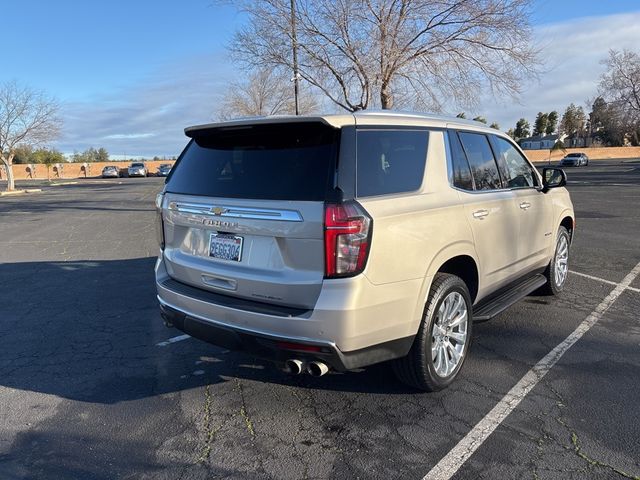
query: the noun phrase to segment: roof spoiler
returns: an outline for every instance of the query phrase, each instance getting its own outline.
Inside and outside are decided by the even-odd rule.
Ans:
[[[231,121],[197,125],[184,128],[185,135],[191,138],[201,133],[209,132],[214,130],[219,131],[233,131],[249,129],[257,125],[282,124],[293,123],[322,123],[330,127],[336,127],[321,116],[302,116],[285,115],[281,116],[253,117],[236,119]]]

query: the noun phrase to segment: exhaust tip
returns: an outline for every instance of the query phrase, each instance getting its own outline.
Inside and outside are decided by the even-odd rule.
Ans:
[[[292,374],[295,375],[301,374],[304,370],[305,365],[304,364],[301,360],[294,359],[290,359],[285,362],[285,368],[287,372]]]
[[[161,317],[166,328],[173,328],[174,326],[169,317],[162,312],[161,313]]]
[[[320,377],[324,375],[329,371],[329,367],[323,362],[314,361],[307,364],[307,371],[311,376],[316,377]]]

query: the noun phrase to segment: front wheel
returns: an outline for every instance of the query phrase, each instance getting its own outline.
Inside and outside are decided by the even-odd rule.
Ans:
[[[566,228],[561,226],[558,232],[554,254],[544,274],[547,279],[547,283],[541,288],[541,293],[549,295],[558,295],[563,291],[568,275],[568,271],[570,247],[570,235]]]
[[[436,391],[447,387],[458,375],[466,358],[471,339],[472,325],[472,304],[467,286],[459,277],[449,274],[438,273],[435,277],[427,300],[421,324],[410,351],[406,357],[393,361],[393,369],[400,381],[415,388],[426,391]]]

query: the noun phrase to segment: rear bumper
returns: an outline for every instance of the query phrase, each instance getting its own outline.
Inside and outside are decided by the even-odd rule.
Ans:
[[[411,289],[406,282],[381,287],[373,285],[363,276],[326,282],[314,309],[308,310],[275,306],[258,302],[248,301],[204,290],[180,283],[168,276],[161,257],[156,264],[156,284],[162,316],[177,328],[194,337],[225,348],[246,351],[263,358],[279,361],[295,358],[306,360],[320,359],[338,371],[354,369],[407,355],[420,322],[413,320],[415,301],[421,282],[411,282]],[[310,346],[315,348],[290,348],[282,343]]]
[[[193,337],[230,350],[244,351],[253,355],[278,363],[283,363],[289,359],[297,359],[309,362],[315,360],[321,361],[338,371],[346,371],[355,369],[406,355],[413,341],[413,337],[398,339],[351,352],[341,352],[333,343],[276,336],[249,331],[218,324],[209,320],[201,319],[171,307],[159,299],[161,315],[166,322]]]

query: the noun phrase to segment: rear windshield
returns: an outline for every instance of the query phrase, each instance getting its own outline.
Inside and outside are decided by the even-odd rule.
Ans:
[[[321,123],[289,123],[238,127],[198,132],[189,144],[172,170],[166,188],[167,192],[216,197],[285,200],[322,201],[333,186],[339,138],[339,131]]]
[[[144,164],[142,163],[132,163],[131,167],[134,168],[143,168],[144,166]]]

